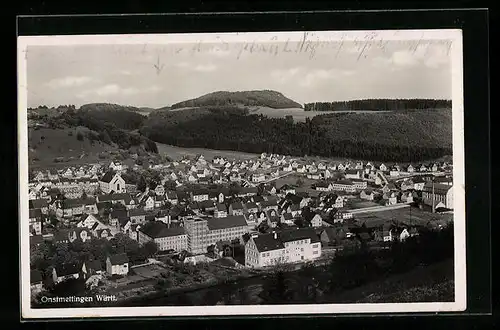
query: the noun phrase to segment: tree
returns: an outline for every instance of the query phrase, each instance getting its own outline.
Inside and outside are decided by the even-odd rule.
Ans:
[[[158,251],[158,245],[153,241],[149,241],[145,243],[143,247],[145,251],[147,256],[150,257],[154,256]]]
[[[304,182],[300,177],[298,180],[297,178],[296,184],[298,187],[302,187],[304,183]]]
[[[140,192],[145,192],[146,188],[147,188],[147,184],[146,180],[143,175],[141,175],[138,181],[137,186],[137,190],[142,191]]]
[[[84,136],[83,136],[82,132],[78,131],[76,137],[78,141],[82,141],[84,140]]]
[[[262,297],[266,304],[285,304],[292,298],[292,294],[291,281],[286,277],[286,273],[280,269],[278,269],[270,275],[267,279],[263,285]]]

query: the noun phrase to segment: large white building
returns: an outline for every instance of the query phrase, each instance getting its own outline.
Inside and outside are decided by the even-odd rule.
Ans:
[[[140,227],[138,231],[138,241],[141,245],[153,240],[157,244],[159,251],[164,251],[172,249],[179,252],[188,249],[188,239],[183,227],[170,227],[162,221],[151,221]]]
[[[279,264],[291,263],[309,261],[319,258],[321,255],[321,244],[318,236],[313,228],[304,228],[281,231],[277,231],[270,233],[252,236],[245,246],[245,267],[257,268]]]
[[[434,199],[434,208],[442,208],[453,209],[453,186],[446,184],[427,182],[424,186],[422,192],[422,199],[425,204],[432,206]]]

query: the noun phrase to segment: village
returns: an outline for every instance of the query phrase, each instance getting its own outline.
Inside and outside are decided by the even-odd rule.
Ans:
[[[393,241],[403,241],[409,237],[418,235],[423,228],[439,229],[452,219],[453,205],[452,164],[444,162],[425,164],[391,164],[364,162],[337,162],[295,158],[281,155],[261,154],[252,159],[229,159],[217,156],[206,160],[203,155],[158,163],[128,166],[118,161],[35,171],[29,175],[29,214],[30,244],[33,249],[47,241],[56,246],[122,238],[136,242],[140,246],[148,246],[149,253],[138,260],[125,253],[109,254],[102,260],[67,261],[51,265],[42,270],[32,267],[30,280],[32,292],[41,292],[50,282],[56,285],[71,279],[83,279],[92,284],[124,282],[141,274],[141,267],[161,268],[168,260],[186,264],[217,263],[230,268],[258,270],[280,264],[297,264],[318,262],[336,252],[367,246],[374,249],[384,248]]]

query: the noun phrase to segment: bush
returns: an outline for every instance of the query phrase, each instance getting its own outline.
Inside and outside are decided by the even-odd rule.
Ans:
[[[73,136],[73,131],[69,131],[68,134],[68,136]]]
[[[82,133],[80,132],[78,132],[76,136],[77,140],[82,141],[84,140],[84,137]]]

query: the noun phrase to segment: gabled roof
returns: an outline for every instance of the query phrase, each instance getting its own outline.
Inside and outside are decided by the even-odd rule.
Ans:
[[[107,258],[109,258],[111,264],[114,265],[122,265],[129,262],[129,261],[128,257],[126,253],[122,253],[120,254],[111,255]]]
[[[66,263],[68,264],[56,265],[58,266],[54,267],[57,275],[59,277],[76,274],[79,273],[80,269],[80,267],[75,263]]]
[[[262,234],[258,236],[253,238],[254,244],[255,242],[256,247],[259,252],[263,252],[275,250],[282,249],[285,247],[281,241],[282,240],[274,239],[274,234],[272,233],[268,233],[266,234]]]
[[[221,218],[209,218],[207,221],[207,225],[210,231],[211,230],[216,230],[230,228],[241,227],[245,227],[248,225],[244,216],[227,216],[229,217]]]
[[[223,204],[217,204],[217,211],[223,212],[221,211],[227,211],[226,206]]]
[[[110,183],[113,178],[114,177],[116,173],[113,171],[109,171],[105,173],[103,177],[102,177],[100,181],[108,183]]]
[[[100,271],[104,270],[104,268],[102,262],[98,260],[94,260],[90,261],[86,261],[85,264],[85,265],[88,271],[90,270],[95,271]]]
[[[183,227],[170,227],[164,223],[160,221],[151,221],[140,227],[139,231],[150,237],[154,239],[157,238],[170,237],[182,235],[186,234]]]
[[[130,209],[129,211],[129,215],[130,217],[137,216],[144,216],[148,214],[148,212],[143,209],[138,208],[136,209]]]
[[[310,228],[302,228],[300,229],[286,230],[279,232],[278,233],[278,237],[284,242],[294,241],[304,239],[311,239],[311,243],[319,242],[319,238],[314,229]]]
[[[231,204],[232,209],[243,209],[243,206],[241,202],[235,202]]]
[[[246,209],[258,209],[258,208],[257,204],[256,204],[252,202],[248,203],[245,204]]]
[[[123,209],[113,209],[110,213],[110,217],[113,219],[117,219],[121,217],[126,217],[128,214],[127,210]]]

